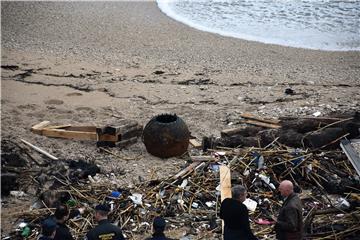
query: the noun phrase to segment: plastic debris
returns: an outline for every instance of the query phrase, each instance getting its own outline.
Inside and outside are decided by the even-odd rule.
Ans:
[[[142,205],[142,194],[137,193],[133,193],[135,194],[131,194],[133,195],[128,197],[133,201],[133,203],[136,205]]]
[[[255,211],[258,203],[255,201],[249,198],[246,198],[244,202],[243,203],[248,209],[250,211]]]

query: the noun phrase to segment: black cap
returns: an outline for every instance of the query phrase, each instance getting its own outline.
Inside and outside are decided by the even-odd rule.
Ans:
[[[164,219],[164,218],[157,216],[159,217],[155,217],[153,221],[153,224],[154,228],[165,228],[166,223]]]
[[[95,209],[95,210],[99,211],[110,212],[110,208],[109,205],[105,204],[100,204],[96,206]]]
[[[54,231],[57,227],[57,225],[55,221],[51,218],[47,218],[49,219],[45,219],[42,223],[42,228],[46,231],[50,232]]]

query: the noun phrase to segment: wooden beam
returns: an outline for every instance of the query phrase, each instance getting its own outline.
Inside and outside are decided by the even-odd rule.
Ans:
[[[232,196],[231,187],[231,174],[230,169],[229,167],[225,165],[221,165],[220,168],[220,180],[221,198],[221,203],[224,199],[229,198],[233,197]],[[222,219],[222,233],[224,233],[224,222]]]
[[[232,195],[231,190],[231,175],[230,168],[224,165],[221,165],[220,168],[220,179],[221,197],[221,202],[225,199],[227,198],[231,198]]]
[[[246,119],[250,119],[266,123],[273,124],[279,124],[280,122],[280,120],[270,119],[264,119],[253,115],[249,113],[244,113],[240,114],[241,117]]]

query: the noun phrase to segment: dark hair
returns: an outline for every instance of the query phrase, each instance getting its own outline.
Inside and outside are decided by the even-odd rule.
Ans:
[[[55,211],[55,215],[54,213],[56,219],[59,220],[63,219],[63,217],[69,215],[69,210],[67,206],[65,205],[61,205],[57,207]]]
[[[162,219],[164,218],[157,216],[159,217],[155,217],[153,221],[153,227],[155,232],[159,233],[164,231],[165,229],[166,224],[165,219]]]

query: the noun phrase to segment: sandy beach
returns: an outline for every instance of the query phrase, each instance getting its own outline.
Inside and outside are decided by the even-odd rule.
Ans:
[[[116,154],[135,160],[124,161],[99,152],[94,142],[48,138],[30,133],[30,127],[45,120],[60,124],[103,125],[116,122],[120,118],[133,119],[144,125],[155,115],[168,112],[175,113],[185,120],[193,136],[201,141],[202,137],[212,135],[219,136],[220,131],[227,128],[237,126],[240,113],[249,112],[262,117],[305,116],[320,111],[322,116],[330,113],[360,110],[360,52],[335,52],[319,51],[270,45],[226,37],[197,30],[170,19],[159,10],[154,2],[1,2],[1,9],[1,113],[1,139],[25,139],[59,157],[69,159],[84,159],[97,162],[104,174],[115,173],[118,183],[129,185],[137,183],[140,177],[148,180],[154,172],[158,178],[173,175],[185,165],[185,159],[173,158],[163,160],[149,155],[141,141],[124,149],[113,149]],[[3,225],[12,211],[10,207],[15,200],[10,200],[1,208]],[[296,95],[285,95],[286,87],[295,91]],[[17,203],[25,207],[30,205],[30,202]],[[11,65],[18,66],[12,69],[2,67]]]

